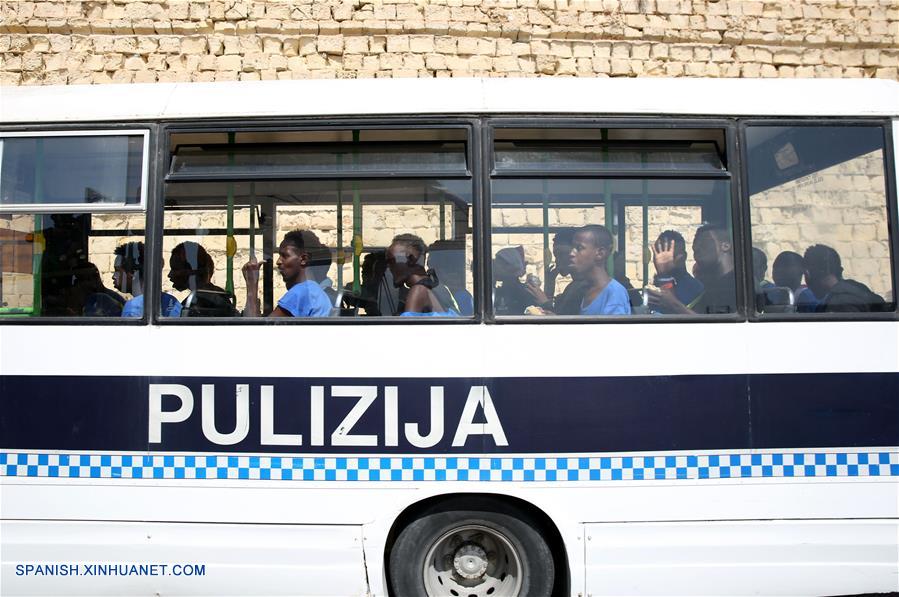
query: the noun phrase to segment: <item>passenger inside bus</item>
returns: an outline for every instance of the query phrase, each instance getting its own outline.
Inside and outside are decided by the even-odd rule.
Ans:
[[[115,288],[121,292],[131,294],[133,298],[126,302],[121,313],[121,317],[142,317],[144,310],[143,281],[142,276],[145,252],[143,242],[129,242],[118,246],[115,250],[115,258],[113,280]],[[163,292],[161,295],[162,315],[168,317],[178,317],[181,312],[181,305],[173,295]]]
[[[331,303],[319,283],[311,278],[308,271],[309,266],[324,264],[324,254],[328,252],[313,232],[302,230],[287,232],[279,246],[279,257],[276,264],[288,291],[279,301],[268,317],[327,317],[331,312]],[[247,300],[243,313],[245,317],[259,317],[261,314],[258,294],[260,262],[253,255],[242,268],[247,290]]]
[[[733,245],[730,233],[726,227],[707,223],[698,229],[694,238],[693,249],[695,264],[693,273],[704,289],[702,295],[690,306],[684,304],[669,290],[646,288],[651,303],[662,305],[671,313],[682,314],[707,314],[732,313],[736,311],[736,301]]]
[[[182,302],[181,316],[219,316],[228,317],[237,315],[233,296],[211,282],[215,268],[213,260],[207,251],[198,243],[191,241],[185,241],[176,246],[172,251],[169,259],[170,271],[168,277],[177,291],[189,290],[190,294]]]
[[[817,244],[806,249],[804,257],[806,282],[816,297],[821,297],[817,307],[817,312],[874,312],[884,310],[886,306],[883,298],[870,290],[867,286],[855,280],[843,278],[843,270],[840,257],[836,250],[826,245]]]
[[[92,262],[84,262],[74,273],[75,278],[74,291],[79,296],[78,303],[82,305],[81,315],[99,317],[120,317],[126,300],[122,296],[104,285],[98,268]]]
[[[802,281],[805,271],[805,267],[803,257],[794,251],[782,251],[775,259],[772,266],[772,275],[775,286],[790,288],[794,295],[794,303],[798,312],[812,312],[816,310],[818,301],[814,294]]]
[[[579,313],[584,294],[584,284],[573,279],[558,296],[554,294],[558,278],[571,276],[571,253],[575,228],[563,228],[556,233],[553,239],[552,250],[554,262],[550,268],[545,285],[545,292],[537,285],[527,282],[528,289],[532,294],[542,314],[575,315]]]
[[[361,309],[365,316],[393,315],[396,311],[399,303],[399,293],[392,283],[392,276],[387,269],[385,250],[375,250],[365,255],[362,260],[360,269],[361,279],[360,291],[356,293],[351,292],[353,287],[352,281],[346,284],[343,291],[344,314],[355,316]]]
[[[653,312],[664,314],[671,314],[679,312],[679,307],[667,299],[672,298],[688,309],[692,309],[703,293],[703,285],[687,271],[686,265],[687,255],[685,238],[678,232],[673,230],[665,230],[658,237],[651,247],[653,255],[653,262],[656,272],[652,283],[660,292],[648,292],[648,302]]]
[[[501,248],[496,254],[493,263],[494,277],[497,283],[494,289],[494,310],[498,316],[513,316],[525,314],[525,310],[538,302],[529,286],[522,283],[519,279],[526,274],[526,265],[523,246]]]
[[[394,286],[407,288],[407,290],[401,316],[458,316],[459,312],[452,309],[453,300],[449,290],[439,284],[439,280],[425,269],[424,265],[427,251],[427,247],[421,238],[411,233],[404,233],[394,237],[386,253],[386,263],[394,279]],[[439,295],[443,295],[442,301]]]
[[[571,257],[571,269],[573,277],[585,285],[584,296],[581,303],[580,315],[628,315],[632,312],[627,291],[620,283],[609,275],[606,265],[612,250],[613,242],[612,236],[608,229],[600,225],[588,225],[578,229],[574,236]]]
[[[765,279],[768,268],[768,262],[767,255],[760,248],[752,247],[752,264],[754,285],[756,292],[774,286],[771,282]]]

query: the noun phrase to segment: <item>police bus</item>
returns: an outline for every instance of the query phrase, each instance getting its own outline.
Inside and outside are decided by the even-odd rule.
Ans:
[[[899,325],[896,312],[897,248],[896,139],[899,134],[899,83],[873,80],[468,80],[257,82],[0,89],[0,546],[3,594],[538,595],[840,595],[899,591]]]

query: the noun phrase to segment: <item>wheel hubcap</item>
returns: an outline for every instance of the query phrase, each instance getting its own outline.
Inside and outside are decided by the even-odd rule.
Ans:
[[[467,597],[519,597],[522,587],[523,557],[505,535],[494,528],[478,524],[457,526],[436,539],[426,554],[423,571],[425,591],[428,596],[438,596],[455,595]]]
[[[486,551],[479,545],[472,543],[466,543],[459,547],[456,552],[453,560],[455,572],[464,579],[473,580],[482,577],[486,572],[488,563]]]

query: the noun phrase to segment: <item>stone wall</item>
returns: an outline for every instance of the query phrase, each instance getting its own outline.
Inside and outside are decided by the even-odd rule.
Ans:
[[[59,84],[370,77],[545,76],[866,77],[899,78],[899,5],[893,0],[797,0],[786,2],[743,0],[465,0],[238,1],[234,2],[167,0],[50,1],[0,1],[0,85]]]

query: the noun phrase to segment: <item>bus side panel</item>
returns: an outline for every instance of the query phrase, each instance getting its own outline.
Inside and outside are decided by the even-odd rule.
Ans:
[[[586,594],[643,595],[756,595],[761,594],[826,595],[891,592],[899,590],[899,548],[896,543],[899,525],[895,520],[784,520],[778,521],[638,523],[584,524],[587,557]]]
[[[2,539],[2,594],[7,595],[146,595],[172,594],[193,595],[323,595],[343,596],[366,595],[367,587],[360,525],[248,525],[193,523],[150,523],[95,521],[35,521],[5,520],[0,528]]]

